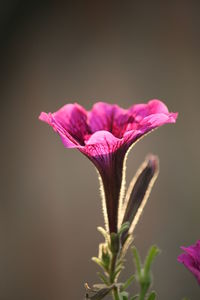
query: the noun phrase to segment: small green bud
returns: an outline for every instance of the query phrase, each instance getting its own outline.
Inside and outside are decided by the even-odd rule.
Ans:
[[[123,291],[124,292],[120,292],[119,297],[120,295],[120,300],[128,300],[128,298],[129,294],[127,292]]]
[[[156,294],[153,290],[149,295],[147,299],[148,300],[155,300],[156,298]]]

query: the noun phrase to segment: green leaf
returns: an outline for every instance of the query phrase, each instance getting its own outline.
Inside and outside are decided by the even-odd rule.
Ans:
[[[106,275],[105,277],[102,273],[98,272],[97,274],[103,283],[107,285],[108,287],[109,283],[109,282],[107,278],[106,279]]]
[[[97,227],[97,230],[102,234],[106,241],[109,241],[109,235],[107,231],[102,227],[98,226],[100,227]]]
[[[134,274],[133,276],[132,274],[126,281],[123,285],[122,287],[122,291],[126,290],[128,288],[135,278]]]
[[[110,260],[110,256],[107,248],[105,244],[101,244],[103,245],[99,248],[100,250],[100,257],[99,257],[101,260],[104,266],[107,271],[109,270]]]
[[[156,294],[153,290],[149,295],[147,299],[148,300],[155,300],[156,298]]]
[[[119,236],[123,234],[122,233],[128,230],[130,226],[130,222],[126,222],[122,224],[120,230],[119,228],[118,234]]]
[[[125,260],[123,259],[118,259],[116,263],[116,267],[122,266],[124,264]]]
[[[136,248],[137,247],[132,247],[134,261],[136,268],[138,276],[139,278],[141,275],[141,262],[139,254]]]
[[[127,251],[132,243],[133,241],[133,236],[128,234],[123,242],[120,255],[120,259],[123,259],[125,256],[127,252]]]
[[[122,264],[118,264],[115,269],[115,271],[118,271],[120,268],[120,270],[124,268],[123,264],[121,263]]]
[[[154,245],[154,246],[151,247],[146,257],[144,265],[144,272],[146,275],[150,273],[150,269],[153,262],[155,258],[160,252],[161,251],[157,248],[158,247]]]
[[[96,257],[92,257],[92,261],[93,261],[98,265],[105,271],[106,271],[105,266],[102,261],[98,258]]]
[[[119,267],[115,270],[114,275],[114,280],[118,274],[123,270],[121,269],[125,269],[124,268],[122,265],[121,267]]]

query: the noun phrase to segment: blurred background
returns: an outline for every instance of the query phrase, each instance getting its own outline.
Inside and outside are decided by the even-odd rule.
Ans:
[[[200,35],[199,1],[89,1],[38,1],[2,0],[0,4],[1,74],[1,115],[2,129],[0,227],[0,300],[47,300],[84,299],[84,281],[91,285],[98,281],[96,274],[97,268],[90,258],[98,253],[98,244],[103,240],[96,230],[96,226],[103,225],[98,179],[93,165],[77,151],[65,149],[56,134],[46,125],[37,120],[41,111],[54,111],[66,103],[78,102],[89,110],[96,101],[116,103],[125,108],[137,102],[146,102],[150,99],[156,98],[164,100],[171,111],[179,111],[179,117],[176,125],[167,125],[147,136],[135,146],[130,153],[127,164],[127,184],[147,154],[152,152],[160,157],[160,174],[135,233],[135,244],[144,256],[150,246],[155,243],[162,249],[162,253],[157,259],[154,265],[154,286],[161,300],[175,299],[179,300],[186,296],[192,300],[199,299],[200,289],[195,279],[181,264],[177,263],[177,255],[181,252],[180,245],[190,245],[200,238],[200,201],[199,197],[200,143],[199,137],[200,89],[199,73],[200,67]],[[127,255],[127,269],[122,278],[127,277],[132,271],[131,255]]]

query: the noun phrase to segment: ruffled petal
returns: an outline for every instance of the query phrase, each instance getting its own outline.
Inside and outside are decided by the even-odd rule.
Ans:
[[[177,117],[177,113],[169,113],[165,104],[158,100],[152,100],[145,104],[137,104],[126,110],[121,108],[117,105],[99,102],[94,105],[91,111],[87,112],[83,107],[77,104],[68,104],[64,106],[56,112],[52,114],[41,113],[40,119],[52,126],[54,130],[58,132],[65,147],[69,148],[74,147],[81,149],[86,146],[85,152],[92,155],[96,152],[104,154],[115,151],[120,147],[124,146],[124,151],[139,138],[153,129],[167,123],[174,123]]]
[[[85,109],[81,106],[75,103],[76,104],[68,104],[64,106],[56,112],[52,114],[56,122],[78,142],[79,144],[84,145],[84,137],[89,134],[91,133],[87,124],[87,113]]]
[[[148,103],[144,104],[137,104],[132,106],[129,110],[137,117],[143,118],[149,115],[154,114],[161,113],[168,114],[169,112],[167,106],[162,102],[160,100],[154,99],[155,100],[150,100]]]
[[[153,115],[155,114],[147,116],[141,119],[141,121],[137,123],[129,124],[126,131],[123,136],[128,143],[128,146],[137,141],[140,137],[165,124],[170,123],[175,123],[178,114],[176,113],[170,113],[168,114],[161,113]]]
[[[78,146],[78,144],[76,140],[64,129],[60,123],[56,122],[56,121],[52,114],[50,113],[41,112],[40,116],[39,117],[40,120],[43,121],[51,126],[54,130],[56,132],[60,135],[62,142],[66,148],[77,148]]]

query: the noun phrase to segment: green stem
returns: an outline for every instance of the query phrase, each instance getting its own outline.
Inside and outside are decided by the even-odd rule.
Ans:
[[[115,280],[115,275],[114,277],[115,273],[115,270],[117,258],[117,254],[114,254],[113,252],[112,257],[110,268],[110,284],[113,284]]]
[[[113,299],[116,300],[120,300],[117,287],[114,287],[113,290]]]
[[[146,295],[147,290],[143,288],[142,288],[140,292],[140,294],[138,300],[144,300]]]
[[[112,258],[110,266],[110,284],[113,284],[115,281],[115,272],[117,257],[117,253],[113,253],[112,256]],[[114,287],[112,291],[113,299],[116,300],[120,300],[119,296],[118,289],[117,287]]]

